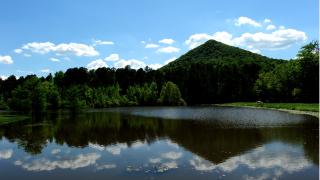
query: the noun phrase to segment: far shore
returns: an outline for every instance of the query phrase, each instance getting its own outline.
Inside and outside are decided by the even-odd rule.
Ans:
[[[276,106],[272,106],[266,107],[267,104],[260,105],[254,102],[245,103],[239,102],[235,102],[237,103],[230,103],[216,104],[212,104],[216,106],[229,107],[243,107],[261,109],[268,109],[275,110],[292,113],[295,114],[301,114],[314,116],[319,118],[319,112],[314,109],[303,110],[299,109],[291,109],[285,108],[288,106],[282,106],[281,107],[282,103],[271,103]],[[317,104],[311,104],[311,106],[315,106]],[[294,103],[290,104],[293,105],[294,105]],[[317,105],[318,107],[320,106],[318,105]],[[291,108],[293,107],[288,107]]]

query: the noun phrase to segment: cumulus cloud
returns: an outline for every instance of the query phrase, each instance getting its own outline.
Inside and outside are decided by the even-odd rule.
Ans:
[[[160,68],[164,65],[160,64],[156,63],[157,64],[149,64],[148,67],[150,67],[150,68],[155,70]]]
[[[159,40],[159,43],[168,44],[169,44],[169,45],[174,43],[175,41],[174,40],[169,38],[164,38],[166,39]]]
[[[7,64],[12,64],[13,62],[13,61],[11,57],[12,56],[1,56],[0,54],[0,63]]]
[[[269,25],[265,28],[268,30],[272,30],[276,29],[276,26],[274,25]]]
[[[164,53],[175,53],[180,51],[180,49],[172,46],[167,46],[169,47],[163,47],[158,49],[157,52]]]
[[[139,60],[133,59],[126,60],[122,59],[123,60],[120,60],[114,63],[114,67],[117,68],[123,68],[129,65],[132,69],[136,69],[143,68],[147,65],[144,62]]]
[[[145,48],[158,48],[159,46],[159,45],[151,43],[147,44],[146,44]]]
[[[7,149],[9,150],[1,150],[0,153],[0,159],[10,159],[11,158],[13,154],[13,150],[11,149]]]
[[[21,49],[15,49],[14,52],[18,54],[20,54],[24,51]]]
[[[226,44],[232,45],[234,44],[232,40],[232,34],[231,34],[227,32],[223,31],[221,32],[217,32],[211,35],[204,33],[194,34],[189,37],[185,42],[185,44],[189,46],[190,49],[192,49],[198,46],[211,39],[213,39],[222,42]]]
[[[47,68],[45,69],[41,69],[40,72],[45,73],[49,73],[50,71],[51,70]]]
[[[50,58],[49,60],[53,62],[59,62],[60,60],[56,58]]]
[[[271,23],[272,21],[270,19],[266,18],[265,20],[264,18],[264,23]]]
[[[308,39],[304,32],[293,29],[281,29],[270,33],[265,33],[261,32],[255,33],[245,33],[241,35],[241,36],[234,39],[235,44],[240,46],[251,47],[257,49],[285,49],[298,42],[302,42]]]
[[[163,158],[175,160],[181,158],[183,154],[181,152],[177,152],[171,151],[170,152],[164,153],[161,155]]]
[[[293,29],[280,29],[269,33],[260,32],[254,33],[244,33],[238,37],[233,37],[231,33],[225,32],[217,32],[212,35],[206,34],[205,33],[201,34],[194,34],[189,37],[186,41],[186,45],[188,45],[190,49],[194,48],[202,44],[208,40],[213,39],[221,42],[227,44],[235,46],[242,47],[251,51],[257,52],[263,49],[273,50],[280,49],[284,49],[289,47],[294,44],[298,43],[303,42],[307,40],[307,36],[305,32]]]
[[[101,59],[96,59],[98,60],[95,60],[91,62],[88,64],[87,63],[87,68],[90,70],[96,69],[104,67],[108,67],[109,66],[105,63],[107,62],[105,62]]]
[[[235,21],[235,25],[237,26],[246,25],[250,25],[256,27],[261,27],[261,24],[248,17],[240,16],[242,17],[237,18]]]
[[[94,153],[90,153],[86,154],[80,154],[74,157],[70,157],[66,159],[51,160],[49,159],[43,158],[34,160],[30,163],[26,162],[21,162],[15,163],[15,165],[20,166],[24,169],[28,170],[29,171],[49,171],[54,170],[59,168],[62,169],[76,169],[96,164],[96,162],[101,156],[100,154]]]
[[[94,48],[94,47],[86,45],[87,44],[71,43],[63,43],[55,45],[54,43],[48,42],[34,42],[23,45],[21,49],[26,50],[36,53],[41,54],[55,53],[61,55],[66,55],[70,54],[78,56],[95,56],[99,55],[99,51],[98,53]]]
[[[114,45],[114,42],[110,41],[96,40],[94,40],[94,44],[93,42],[92,46],[105,45]]]
[[[118,61],[120,59],[119,54],[117,54],[113,53],[115,54],[111,54],[103,60],[107,61]]]

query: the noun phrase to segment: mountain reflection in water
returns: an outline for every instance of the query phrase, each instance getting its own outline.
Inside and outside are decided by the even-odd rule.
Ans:
[[[60,178],[59,172],[65,175],[65,179],[79,179],[111,177],[119,179],[148,179],[152,178],[159,179],[173,179],[182,178],[187,179],[202,178],[249,179],[260,179],[282,178],[299,179],[303,177],[307,179],[318,179],[319,153],[318,126],[316,121],[314,127],[310,126],[310,120],[305,124],[297,124],[288,126],[256,127],[220,127],[215,123],[208,121],[171,119],[163,119],[144,116],[139,116],[121,112],[116,110],[86,112],[73,115],[66,113],[50,113],[44,116],[31,118],[27,120],[0,126],[0,164],[1,168],[0,173],[1,179],[42,179],[50,170],[55,172],[51,179]],[[67,171],[71,169],[75,171]]]

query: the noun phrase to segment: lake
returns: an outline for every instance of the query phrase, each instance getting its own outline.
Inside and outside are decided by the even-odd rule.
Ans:
[[[218,107],[200,106],[198,107],[147,107],[115,108],[92,110],[75,114],[64,112],[49,113],[8,124],[0,125],[0,179],[27,179],[38,180],[61,179],[195,179],[319,179],[319,118],[307,115],[297,115],[271,110],[231,107]]]

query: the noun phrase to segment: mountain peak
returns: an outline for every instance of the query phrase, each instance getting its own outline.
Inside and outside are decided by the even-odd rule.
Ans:
[[[208,40],[208,41],[201,45],[191,50],[176,60],[172,62],[165,66],[163,67],[165,68],[168,66],[175,66],[186,65],[190,63],[204,62],[221,61],[236,61],[245,62],[252,61],[259,62],[267,60],[274,60],[274,59],[251,52],[237,47],[231,46],[215,40]]]

